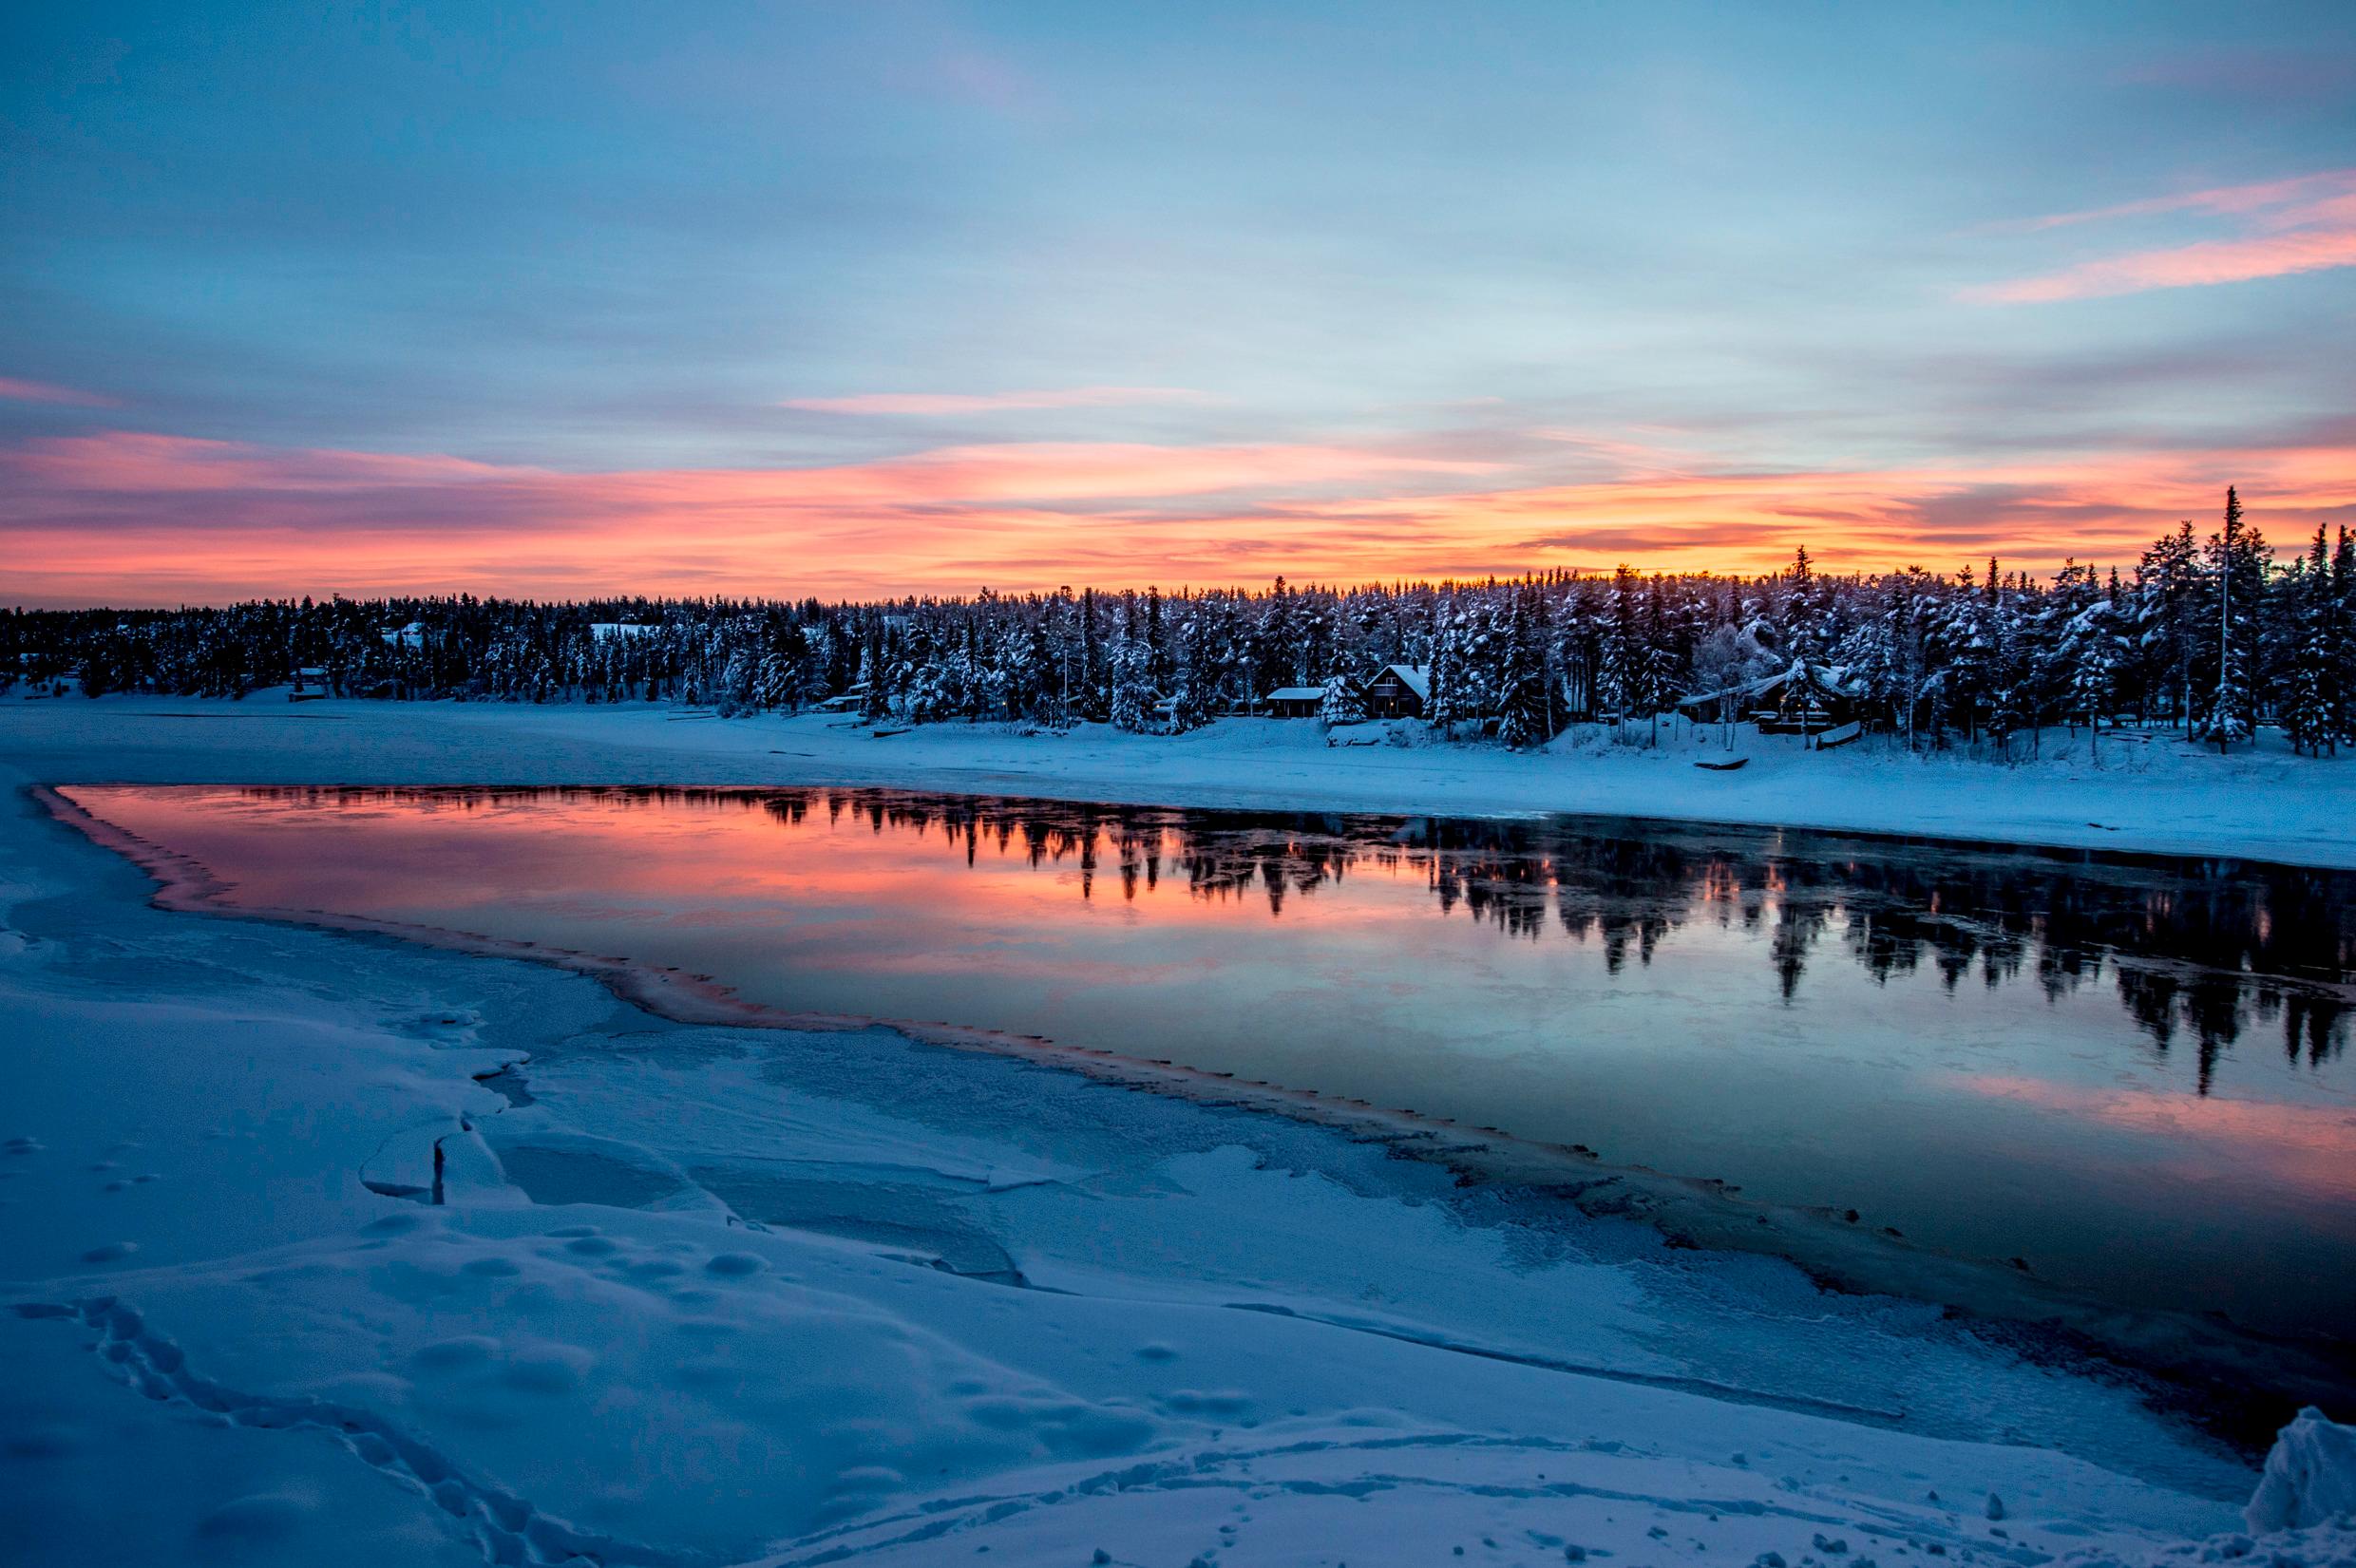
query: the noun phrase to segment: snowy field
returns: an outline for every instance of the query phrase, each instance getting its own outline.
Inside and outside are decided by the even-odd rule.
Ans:
[[[1848,1564],[2356,1560],[2349,1530],[2302,1527],[2356,1503],[2348,1434],[2309,1426],[2247,1521],[2256,1470],[2124,1388],[1984,1340],[1918,1304],[1827,1295],[1773,1260],[1668,1250],[1645,1228],[1520,1204],[1335,1129],[1141,1093],[1013,1059],[923,1046],[884,1031],[804,1034],[666,1023],[562,971],[331,933],[152,910],[144,875],[50,818],[25,791],[36,782],[883,783],[1131,800],[1461,811],[1577,809],[1763,820],[2351,863],[2340,768],[2264,756],[2215,763],[2155,743],[2135,768],[2053,763],[2013,770],[1763,749],[1742,775],[1704,775],[1676,754],[1542,758],[1382,746],[1326,748],[1312,726],[1231,725],[1176,742],[940,729],[877,739],[812,718],[723,723],[662,710],[114,702],[0,706],[0,1024],[10,1087],[1,1142],[0,1561],[33,1563],[1136,1563]]]

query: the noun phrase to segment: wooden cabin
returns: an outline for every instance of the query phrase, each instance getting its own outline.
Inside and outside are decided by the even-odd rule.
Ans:
[[[1432,670],[1430,666],[1417,667],[1393,663],[1384,666],[1363,685],[1365,708],[1370,719],[1423,718],[1430,700]]]
[[[1325,690],[1320,686],[1297,686],[1275,689],[1263,699],[1263,709],[1268,717],[1281,719],[1316,718],[1320,709]]]
[[[1676,706],[1697,723],[1718,722],[1730,707],[1734,718],[1754,724],[1759,733],[1814,736],[1861,724],[1866,715],[1861,692],[1840,669],[1814,663],[1796,663],[1786,671],[1730,687],[1688,695]]]

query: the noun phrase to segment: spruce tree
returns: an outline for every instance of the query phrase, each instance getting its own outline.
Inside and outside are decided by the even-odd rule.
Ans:
[[[1641,692],[1643,655],[1640,583],[1634,569],[1624,563],[1616,568],[1599,626],[1596,700],[1601,709],[1611,714],[1617,733],[1637,706]]]
[[[2147,690],[2165,696],[2172,721],[2182,728],[2191,726],[2193,709],[2193,675],[2197,611],[2201,596],[2200,556],[2189,520],[2175,534],[2162,536],[2144,555],[2137,575],[2138,646],[2146,677]]]
[[[1499,740],[1516,749],[1542,746],[1555,734],[1554,704],[1550,688],[1544,604],[1534,587],[1525,585],[1513,593],[1504,633],[1497,684]]]
[[[1150,654],[1142,641],[1124,634],[1112,652],[1112,685],[1109,720],[1115,728],[1142,734],[1153,727],[1155,696],[1150,682]]]
[[[2338,529],[2332,566],[2331,598],[2333,610],[2331,639],[2335,731],[2340,742],[2356,745],[2356,535],[2344,525]]]
[[[2229,487],[2222,528],[2212,536],[2206,555],[2208,601],[2204,606],[2205,631],[2200,653],[2202,715],[2195,731],[2199,739],[2214,742],[2222,754],[2233,742],[2250,740],[2254,728],[2253,630],[2266,581],[2265,547],[2262,538],[2246,526],[2235,488]]]
[[[1319,713],[1320,723],[1327,727],[1363,723],[1368,718],[1358,685],[1346,674],[1337,672],[1325,682]]]
[[[2333,689],[2335,671],[2333,573],[2325,526],[2319,523],[2298,576],[2295,637],[2289,652],[2290,669],[2283,716],[2284,727],[2294,749],[2321,756],[2328,747],[2336,751],[2338,729]]]
[[[1426,723],[1444,733],[1463,717],[1460,628],[1452,596],[1435,604],[1429,691],[1425,711]]]

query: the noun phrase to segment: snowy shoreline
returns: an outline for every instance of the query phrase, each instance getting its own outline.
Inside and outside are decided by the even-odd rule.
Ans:
[[[1559,813],[1871,833],[2134,854],[2229,857],[2319,867],[2356,868],[2356,760],[2292,757],[2275,733],[2226,758],[2163,732],[2145,738],[2047,732],[2043,758],[2008,766],[1955,755],[1907,756],[1872,738],[1837,751],[1805,752],[1796,738],[1736,735],[1745,768],[1717,773],[1692,765],[1726,756],[1715,726],[1685,735],[1669,727],[1662,747],[1607,745],[1592,730],[1568,732],[1544,751],[1522,755],[1485,746],[1382,744],[1378,726],[1339,746],[1312,721],[1226,720],[1180,737],[1135,736],[1098,726],[1031,734],[1004,725],[933,724],[881,736],[831,714],[730,719],[665,707],[346,702],[290,704],[267,691],[237,703],[124,697],[0,701],[0,749],[49,783],[872,784],[1128,803],[1480,816]]]
[[[622,958],[322,910],[231,905],[227,885],[201,862],[93,813],[70,786],[33,785],[31,795],[52,816],[137,865],[156,880],[151,903],[160,910],[391,938],[474,956],[524,961],[592,979],[623,1002],[681,1025],[835,1034],[880,1029],[923,1044],[998,1055],[1189,1103],[1312,1124],[1448,1171],[1453,1177],[1644,1223],[1674,1245],[1760,1256],[1796,1265],[1823,1290],[1933,1302],[1988,1325],[2024,1325],[2037,1336],[2073,1335],[2138,1374],[2162,1378],[2172,1398],[2231,1425],[2238,1415],[2236,1393],[2252,1381],[2303,1401],[2332,1398],[2346,1387],[2339,1370],[2292,1347],[2189,1312],[2128,1311],[2052,1286],[1995,1257],[1966,1257],[1930,1250],[1893,1234],[1841,1221],[1833,1209],[1786,1207],[1741,1195],[1720,1179],[1605,1162],[1584,1146],[1539,1142],[1431,1114],[1026,1034],[886,1015],[788,1012],[750,1001],[703,974],[688,974]],[[1890,1412],[1800,1396],[1782,1403],[1853,1419],[1897,1420]],[[1558,1363],[1555,1370],[1600,1371]]]
[[[2165,1562],[2196,1537],[2230,1558],[2248,1471],[2123,1389],[1978,1340],[1908,1302],[1825,1296],[1772,1259],[1666,1249],[1645,1226],[1568,1212],[1546,1222],[1344,1132],[867,1030],[814,1032],[669,1022],[563,969],[258,920],[201,919],[148,907],[148,876],[44,812],[27,787],[40,782],[842,783],[863,765],[916,786],[978,787],[1042,743],[974,733],[908,751],[816,725],[446,708],[424,740],[389,723],[415,710],[166,721],[167,706],[99,703],[0,727],[0,1011],[18,1046],[0,1254],[10,1258],[0,1340],[21,1378],[0,1395],[0,1433],[28,1481],[0,1504],[0,1529],[48,1561],[104,1533],[137,1561],[557,1562],[578,1549],[660,1568],[736,1562],[995,1560],[1252,1563],[1624,1560],[1635,1563],[1897,1560]],[[810,749],[829,734],[813,778],[744,777],[771,747]],[[2343,1560],[2346,1535],[2267,1536],[2286,1562]],[[1475,778],[1446,801],[1518,810],[1495,778]],[[1402,789],[1413,772],[1340,775],[1335,791]],[[1890,1413],[1886,1422],[1804,1413],[1803,1400]],[[1042,794],[1071,793],[1100,775],[1074,766]],[[1080,736],[1074,740],[1116,764],[1129,743]],[[1207,789],[1167,768],[1140,789]]]

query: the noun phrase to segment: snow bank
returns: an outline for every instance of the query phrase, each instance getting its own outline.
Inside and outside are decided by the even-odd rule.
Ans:
[[[1938,836],[2027,844],[2248,858],[2356,869],[2356,760],[2292,757],[2275,733],[2226,758],[2165,733],[2137,738],[2046,732],[2042,756],[2008,766],[1951,754],[1911,757],[1873,737],[1831,752],[1803,751],[1796,738],[1738,735],[1741,771],[1711,772],[1693,764],[1726,757],[1714,727],[1663,724],[1661,747],[1613,745],[1590,726],[1532,755],[1479,746],[1412,744],[1331,746],[1316,723],[1226,719],[1181,737],[1137,736],[1096,726],[1036,734],[1005,725],[936,724],[882,735],[833,713],[734,719],[659,707],[324,701],[300,705],[110,697],[95,701],[0,700],[0,751],[45,783],[874,784],[1158,804],[1476,814],[1554,811]],[[1420,726],[1399,727],[1400,741],[1419,741]]]
[[[2242,1514],[2248,1530],[2219,1533],[2202,1540],[2123,1547],[2118,1543],[2071,1551],[2061,1558],[2062,1568],[2188,1568],[2192,1564],[2246,1564],[2252,1568],[2356,1568],[2356,1427],[2339,1425],[2310,1406],[2281,1430],[2269,1455],[2257,1489]]]
[[[2282,1430],[2267,1459],[2260,1485],[2243,1514],[2252,1531],[2262,1532],[2317,1526],[2340,1518],[2356,1529],[2356,1428],[2332,1423],[2321,1410],[2309,1407]]]
[[[136,870],[41,818],[0,765],[0,1026],[10,1086],[0,1159],[0,1352],[28,1374],[0,1387],[0,1537],[40,1561],[562,1561],[579,1555],[659,1568],[734,1562],[1911,1562],[1927,1557],[2027,1565],[2075,1550],[2142,1564],[2230,1527],[2248,1470],[2118,1387],[2010,1354],[1907,1302],[1823,1296],[1787,1265],[1668,1249],[1649,1231],[1454,1189],[1444,1173],[1321,1128],[1168,1100],[882,1032],[803,1035],[665,1024],[567,973],[292,928],[185,917],[149,909]],[[390,781],[734,773],[798,738],[832,737],[822,768],[893,743],[837,737],[821,723],[672,724],[663,715],[351,708],[347,719],[178,721],[95,703],[104,735],[42,730],[30,755],[48,777],[370,775]],[[967,736],[968,747],[1094,745]]]

